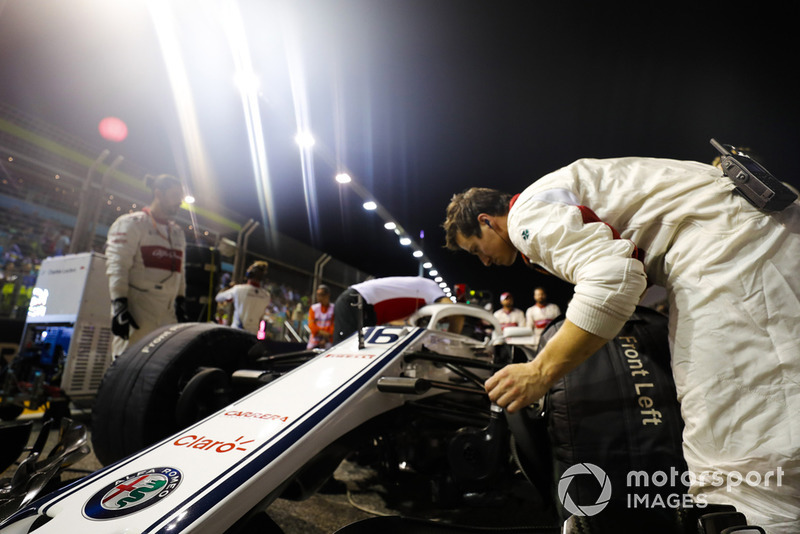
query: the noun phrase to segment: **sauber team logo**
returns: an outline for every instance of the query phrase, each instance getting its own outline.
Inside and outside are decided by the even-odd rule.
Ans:
[[[136,512],[140,511],[158,502],[167,496],[178,487],[183,477],[179,470],[171,467],[157,467],[136,472],[116,481],[97,492],[84,505],[83,513],[87,518],[99,520],[113,519]]]

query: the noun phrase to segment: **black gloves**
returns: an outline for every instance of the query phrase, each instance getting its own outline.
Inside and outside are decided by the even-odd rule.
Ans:
[[[130,333],[130,327],[138,329],[139,327],[129,310],[127,298],[118,298],[113,301],[113,310],[114,314],[111,327],[113,334],[127,340]],[[189,322],[184,296],[175,298],[175,311],[177,322]]]
[[[129,311],[127,298],[118,298],[113,301],[113,310],[114,314],[111,327],[113,334],[127,340],[129,337],[129,330],[131,326],[138,329],[138,325]]]
[[[186,308],[185,297],[179,296],[175,300],[175,312],[178,323],[190,322]]]

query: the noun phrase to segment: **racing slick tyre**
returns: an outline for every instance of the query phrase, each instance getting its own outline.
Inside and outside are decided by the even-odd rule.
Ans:
[[[176,411],[181,393],[194,376],[211,368],[220,369],[229,375],[234,371],[246,366],[248,352],[257,342],[256,335],[242,330],[210,323],[181,323],[159,328],[131,347],[114,362],[107,371],[99,388],[92,415],[92,441],[97,458],[105,466],[138,451],[178,431],[183,427],[178,421]]]

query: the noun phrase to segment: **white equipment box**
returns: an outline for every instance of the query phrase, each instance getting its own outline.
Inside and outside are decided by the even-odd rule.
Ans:
[[[66,354],[60,386],[74,404],[91,404],[106,370],[112,361],[110,303],[105,256],[92,252],[47,258],[43,260],[31,298],[20,350],[36,345],[46,347],[45,352],[49,350],[51,358]]]

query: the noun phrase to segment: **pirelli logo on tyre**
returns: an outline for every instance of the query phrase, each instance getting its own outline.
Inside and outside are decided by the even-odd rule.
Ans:
[[[143,510],[159,502],[170,495],[180,484],[182,480],[182,472],[174,467],[157,467],[132,473],[106,486],[94,494],[84,505],[83,514],[87,518],[95,520],[105,520],[114,519]]]

